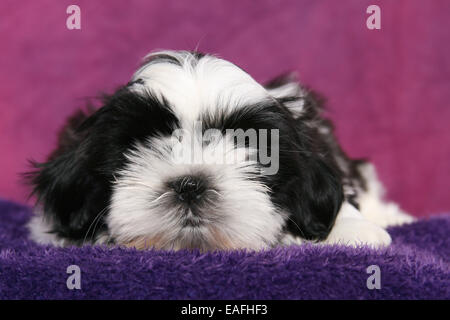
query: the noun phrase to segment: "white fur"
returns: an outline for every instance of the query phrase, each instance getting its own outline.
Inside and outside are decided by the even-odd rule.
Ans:
[[[63,239],[59,239],[56,235],[50,232],[51,228],[51,224],[48,223],[48,221],[45,221],[42,215],[36,212],[34,216],[30,220],[28,224],[28,229],[30,233],[30,238],[37,243],[42,244],[49,244],[61,247],[65,245],[65,241]]]
[[[359,211],[347,202],[344,202],[339,212],[334,226],[325,242],[329,244],[338,244],[354,246],[365,245],[376,247],[385,246],[391,244],[391,239],[388,233],[382,228],[371,222],[361,215]]]
[[[366,164],[361,171],[367,183],[367,192],[361,192],[357,199],[360,205],[361,214],[370,221],[384,228],[391,226],[399,225],[416,221],[413,217],[401,210],[397,204],[390,202],[384,201],[384,189],[377,176],[375,168],[372,164]]]
[[[139,145],[136,150],[128,155],[129,164],[116,181],[109,215],[107,221],[112,236],[120,242],[125,243],[141,237],[152,237],[163,233],[167,243],[163,248],[177,248],[182,239],[189,241],[189,237],[201,236],[205,238],[212,236],[211,227],[220,230],[221,234],[232,242],[235,247],[259,249],[274,244],[283,224],[283,217],[272,204],[268,191],[265,186],[250,177],[255,174],[259,174],[260,170],[256,163],[248,160],[248,149],[236,149],[231,141],[222,140],[202,148],[202,163],[191,163],[189,158],[181,159],[193,148],[189,139],[183,139],[181,145],[168,138],[156,138],[151,141],[151,146],[157,146],[156,151],[145,145]],[[189,234],[189,229],[183,229],[174,206],[164,206],[165,198],[173,196],[173,191],[166,190],[165,181],[188,175],[195,175],[199,173],[210,176],[217,189],[209,191],[218,193],[219,198],[214,209],[206,219],[204,228],[194,231],[202,234]],[[186,150],[186,152],[173,152],[173,146]],[[223,164],[222,159],[233,156],[235,161],[227,161]]]
[[[142,79],[145,84],[135,84],[135,90],[143,92],[150,91],[158,97],[167,99],[177,115],[185,125],[189,126],[203,113],[209,112],[214,114],[219,107],[222,111],[232,112],[234,109],[270,98],[268,92],[248,74],[231,63],[213,56],[205,56],[197,62],[193,62],[194,57],[188,52],[163,51],[152,54],[146,58],[150,58],[154,55],[167,54],[177,59],[182,65],[181,67],[175,64],[154,62],[145,65],[135,73],[132,80]]]
[[[205,239],[211,243],[218,242],[218,231],[223,242],[234,248],[259,249],[275,245],[288,216],[273,205],[267,187],[252,177],[262,175],[261,168],[250,157],[255,150],[244,148],[236,148],[233,142],[222,136],[219,140],[204,146],[200,138],[196,136],[195,123],[203,113],[215,114],[218,109],[226,113],[263,100],[293,96],[299,99],[286,104],[296,118],[303,112],[305,92],[298,84],[290,83],[275,89],[266,90],[245,72],[227,61],[207,55],[198,61],[188,52],[156,52],[150,56],[163,54],[169,55],[179,61],[181,66],[172,63],[148,62],[135,73],[132,80],[143,80],[133,84],[132,89],[139,94],[150,92],[160,99],[167,99],[172,110],[180,121],[182,130],[189,133],[193,139],[176,140],[172,137],[154,137],[146,143],[142,143],[128,153],[126,166],[118,175],[113,187],[113,193],[106,221],[110,234],[93,240],[98,243],[106,243],[110,236],[119,243],[131,242],[139,238],[159,238],[159,247],[173,249],[183,248],[185,243],[197,238]],[[394,204],[384,202],[382,188],[372,166],[366,166],[362,173],[368,181],[368,190],[359,194],[360,212],[347,202],[342,205],[333,228],[325,242],[356,246],[366,244],[377,247],[387,245],[392,241],[383,227],[411,222],[413,218],[404,213]],[[182,226],[178,213],[179,207],[167,202],[176,192],[167,187],[167,182],[176,178],[200,173],[208,175],[213,186],[205,192],[216,199],[210,214],[205,218],[202,226],[196,229]],[[53,244],[59,246],[66,244],[49,232],[49,225],[38,213],[29,224],[31,236],[36,242]],[[303,243],[301,239],[288,235],[281,239],[282,244]],[[323,134],[327,134],[327,128],[321,128]]]
[[[413,222],[415,219],[401,210],[397,204],[387,202],[383,199],[384,193],[382,185],[378,179],[374,165],[368,163],[363,166],[361,173],[366,181],[367,185],[367,191],[359,191],[357,201],[360,207],[359,211],[347,202],[343,204],[337,218],[334,226],[325,243],[336,243],[357,246],[363,244],[367,244],[374,247],[385,246],[391,244],[391,238],[384,228]]]
[[[215,114],[218,110],[231,112],[237,108],[271,98],[267,91],[244,71],[227,61],[211,56],[204,57],[197,62],[189,52],[156,52],[154,55],[165,54],[177,59],[181,64],[149,62],[135,73],[133,80],[143,80],[142,84],[136,83],[132,89],[139,93],[150,92],[161,99],[165,98],[180,121],[182,130],[189,133],[193,140],[184,138],[181,142],[165,137],[154,138],[149,145],[139,145],[136,151],[127,155],[129,163],[116,181],[107,222],[112,236],[119,242],[131,241],[135,238],[156,236],[163,233],[167,243],[166,248],[176,248],[181,239],[199,236],[206,238],[212,236],[209,224],[220,230],[221,234],[232,242],[235,247],[260,248],[274,244],[284,222],[283,215],[278,212],[271,202],[266,187],[250,177],[255,174],[261,174],[260,169],[249,157],[249,149],[235,149],[233,142],[223,138],[205,147],[196,135],[194,126],[200,115],[206,113]],[[207,172],[216,182],[220,200],[214,213],[204,227],[189,235],[189,229],[181,228],[175,207],[164,207],[165,198],[174,195],[163,186],[166,181],[191,174]]]

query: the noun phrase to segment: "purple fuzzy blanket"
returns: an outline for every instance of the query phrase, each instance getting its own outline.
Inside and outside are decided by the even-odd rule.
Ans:
[[[450,248],[450,215],[438,216],[409,225],[390,229],[394,244],[386,250],[376,251],[365,248],[324,247],[304,246],[275,249],[260,253],[239,251],[204,253],[194,252],[138,251],[131,249],[96,247],[70,248],[56,248],[39,246],[27,240],[26,223],[30,215],[30,208],[0,200],[0,299],[450,299],[450,270],[449,266]],[[67,269],[68,265],[78,265],[81,271],[81,290],[68,290],[66,283],[68,276]],[[367,280],[371,275],[365,271],[371,265],[379,265],[381,289],[367,289]]]

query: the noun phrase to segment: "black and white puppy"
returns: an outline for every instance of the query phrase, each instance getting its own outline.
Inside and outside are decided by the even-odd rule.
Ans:
[[[264,87],[234,64],[210,55],[181,51],[164,51],[150,54],[129,83],[105,99],[104,105],[95,112],[81,113],[71,119],[61,134],[58,148],[45,163],[38,164],[30,177],[37,200],[35,214],[29,225],[31,236],[37,242],[59,245],[108,244],[167,249],[197,248],[202,250],[244,248],[257,249],[306,241],[355,245],[366,244],[377,246],[388,245],[392,239],[383,227],[412,221],[411,217],[403,212],[394,204],[382,201],[382,189],[377,179],[373,166],[363,161],[349,159],[336,142],[330,123],[322,117],[319,101],[313,94],[288,77],[279,77]]]

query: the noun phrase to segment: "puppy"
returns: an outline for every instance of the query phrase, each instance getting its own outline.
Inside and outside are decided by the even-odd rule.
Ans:
[[[383,202],[382,189],[373,166],[366,162],[348,158],[336,141],[330,122],[321,116],[320,99],[289,77],[280,77],[263,87],[236,65],[211,55],[182,51],[162,51],[148,55],[129,83],[105,99],[103,106],[96,111],[80,112],[72,118],[60,135],[59,146],[45,163],[36,163],[30,179],[37,201],[34,215],[29,224],[32,240],[58,245],[113,244],[140,248],[213,250],[247,248],[256,250],[281,245],[309,242],[351,245],[367,244],[375,247],[388,245],[392,240],[383,227],[410,222],[413,218],[404,213],[395,204]]]

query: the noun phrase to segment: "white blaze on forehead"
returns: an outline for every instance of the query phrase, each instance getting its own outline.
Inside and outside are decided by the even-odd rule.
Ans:
[[[169,56],[180,62],[181,66],[168,60],[163,59],[159,61],[157,59],[145,65],[136,72],[132,80],[142,79],[143,84],[135,84],[137,90],[148,90],[161,99],[166,99],[172,107],[174,112],[182,122],[190,122],[198,119],[199,115],[205,112],[214,113],[218,107],[222,111],[232,111],[237,108],[269,98],[268,92],[249,75],[241,69],[230,62],[211,56],[204,56],[199,60],[189,52],[179,52],[165,51],[152,54],[147,58],[160,55]]]

